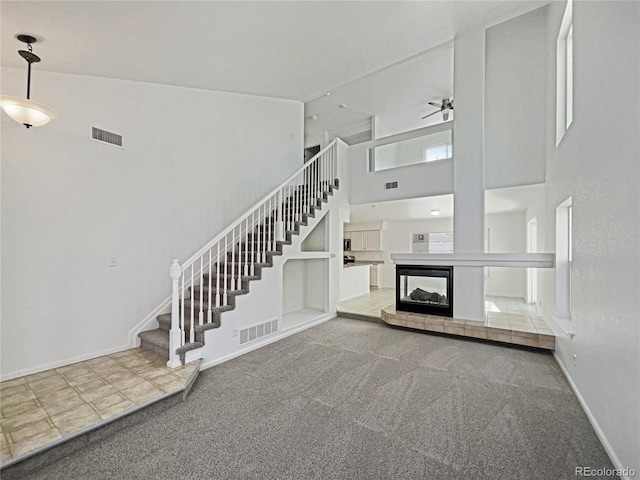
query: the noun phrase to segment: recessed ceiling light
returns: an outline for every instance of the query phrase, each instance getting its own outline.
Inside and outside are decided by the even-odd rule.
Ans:
[[[331,92],[327,92],[323,95],[326,97],[330,96],[331,94]]]
[[[343,108],[346,108],[346,104],[341,104],[340,103],[339,108],[345,109]]]
[[[435,216],[440,215],[441,211],[438,209],[432,209],[431,211],[431,215]]]
[[[314,114],[308,117],[308,119],[312,121],[316,121],[318,119],[318,115],[316,114]]]

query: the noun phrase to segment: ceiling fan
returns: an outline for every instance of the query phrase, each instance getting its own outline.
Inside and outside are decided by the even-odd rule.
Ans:
[[[442,112],[444,121],[447,121],[449,116],[449,111],[452,111],[454,108],[453,103],[453,99],[444,98],[441,104],[433,102],[427,102],[431,105],[439,109],[438,111],[434,112],[421,118],[423,119],[427,118],[440,112]]]

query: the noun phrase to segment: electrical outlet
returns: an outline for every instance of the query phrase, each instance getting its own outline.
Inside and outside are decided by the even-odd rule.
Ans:
[[[116,256],[113,256],[109,258],[109,267],[117,267],[117,265],[118,261]]]

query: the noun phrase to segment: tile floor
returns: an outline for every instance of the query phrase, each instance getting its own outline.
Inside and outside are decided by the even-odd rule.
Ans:
[[[0,383],[0,417],[1,463],[5,464],[15,458],[25,456],[32,452],[107,422],[115,417],[136,409],[170,394],[184,389],[199,365],[197,361],[174,369],[166,368],[166,359],[140,348],[136,348]]]
[[[521,299],[507,297],[487,296],[485,300],[485,308],[486,316],[484,322],[467,322],[460,320],[448,320],[449,325],[443,324],[444,317],[430,316],[420,321],[416,318],[408,320],[414,322],[410,326],[407,319],[400,320],[401,326],[408,326],[420,329],[454,334],[503,342],[549,349],[555,349],[555,338],[554,333],[539,314],[534,306],[527,304]],[[386,316],[385,321],[389,321],[389,315],[395,315],[395,288],[384,288],[371,291],[368,295],[361,296],[339,303],[338,313],[368,316],[378,318],[382,317],[381,311],[385,308]],[[394,320],[390,323],[398,324]]]
[[[369,294],[356,297],[339,303],[338,313],[349,313],[374,317],[381,318],[381,309],[389,305],[395,305],[395,289],[391,288],[382,288],[378,289],[371,289]]]

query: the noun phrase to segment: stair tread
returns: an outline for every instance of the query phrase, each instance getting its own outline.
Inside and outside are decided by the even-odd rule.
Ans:
[[[188,342],[183,345],[183,346],[178,348],[177,351],[178,354],[204,347],[202,342]]]

